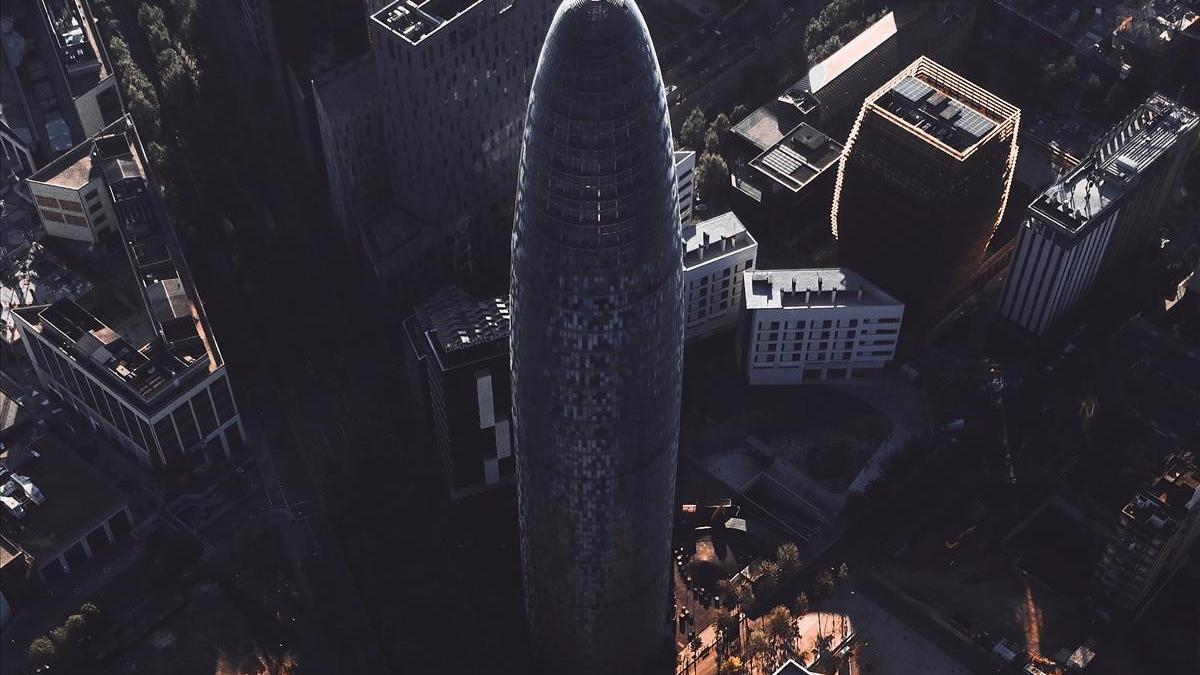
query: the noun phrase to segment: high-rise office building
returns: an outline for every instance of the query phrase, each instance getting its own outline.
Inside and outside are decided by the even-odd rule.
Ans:
[[[515,474],[515,461],[512,451],[511,397],[509,353],[509,314],[507,298],[475,299],[457,287],[447,287],[436,293],[404,322],[405,352],[410,394],[439,454],[451,497],[457,499],[511,483]]]
[[[1196,113],[1162,96],[1154,96],[1114,128],[1079,165],[1034,200],[1020,230],[999,307],[999,314],[1031,334],[1042,334],[1083,299],[1104,269],[1125,262],[1152,242],[1155,227],[1200,132]]]
[[[387,226],[413,233],[417,228],[433,231],[433,236],[413,239],[454,242],[454,269],[460,272],[504,271],[507,260],[512,203],[527,98],[538,51],[555,4],[552,0],[397,0],[376,11],[370,20],[385,152],[393,218]]]
[[[926,57],[921,57],[876,91],[865,102],[851,132],[840,161],[833,202],[832,223],[842,263],[854,269],[906,304],[913,319],[929,318],[970,281],[1005,210],[1017,155],[1018,109]]]
[[[547,672],[587,674],[638,673],[669,648],[671,563],[670,552],[682,371],[682,253],[669,121],[660,70],[644,20],[633,0],[566,0],[555,15],[540,58],[530,98],[518,188],[512,248],[512,353],[520,528],[526,607],[533,637]]]

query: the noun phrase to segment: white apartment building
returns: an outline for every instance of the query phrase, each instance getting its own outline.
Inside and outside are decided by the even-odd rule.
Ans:
[[[739,326],[738,355],[751,385],[789,384],[856,377],[880,370],[894,357],[905,306],[861,276],[846,268],[797,270],[755,270],[742,272],[746,311]]]
[[[755,267],[758,245],[734,213],[729,212],[694,225],[685,225],[683,230],[684,250],[685,341],[693,341],[735,326],[738,314],[743,307],[741,274]]]
[[[696,152],[688,150],[675,150],[674,155],[674,161],[675,175],[677,186],[679,211],[681,224],[684,228],[692,222],[694,198],[694,174],[696,158]]]

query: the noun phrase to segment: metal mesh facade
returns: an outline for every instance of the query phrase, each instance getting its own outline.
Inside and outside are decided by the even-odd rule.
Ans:
[[[512,250],[512,360],[522,554],[527,609],[534,641],[548,672],[639,673],[668,644],[670,551],[682,368],[682,256],[669,124],[660,72],[646,26],[634,2],[625,0],[568,0],[558,9],[543,48],[530,98],[520,170]]]

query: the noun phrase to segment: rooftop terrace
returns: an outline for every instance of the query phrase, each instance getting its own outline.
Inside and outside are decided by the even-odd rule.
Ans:
[[[844,149],[843,145],[808,124],[801,124],[776,143],[751,160],[749,164],[793,192],[799,191],[823,172],[838,162]]]
[[[481,2],[481,0],[399,0],[388,5],[373,15],[372,19],[406,42],[416,45]]]
[[[1113,128],[1078,166],[1036,199],[1031,206],[1042,218],[1069,234],[1077,234],[1089,223],[1097,220],[1137,182],[1139,176],[1174,145],[1178,138],[1196,127],[1198,118],[1195,112],[1161,95],[1156,95]]]
[[[867,106],[893,122],[912,131],[927,142],[941,148],[961,162],[978,147],[1004,128],[1014,131],[1021,112],[1015,107],[926,57],[921,57],[868,98]]]
[[[752,270],[744,273],[747,309],[808,308],[820,308],[882,306],[903,306],[900,302],[869,281],[847,268],[818,268],[795,270]]]

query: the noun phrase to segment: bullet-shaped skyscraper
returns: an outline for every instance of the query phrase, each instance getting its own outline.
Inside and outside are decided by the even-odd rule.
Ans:
[[[525,128],[512,245],[512,374],[522,558],[526,605],[534,643],[546,672],[588,674],[642,673],[670,644],[670,545],[677,451],[682,362],[682,259],[670,129],[660,70],[643,18],[633,0],[565,0],[552,21],[534,78]]]

